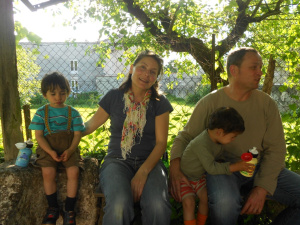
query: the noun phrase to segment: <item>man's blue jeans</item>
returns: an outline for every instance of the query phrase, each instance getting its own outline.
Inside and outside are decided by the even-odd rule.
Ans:
[[[113,158],[106,158],[101,168],[100,175],[101,188],[105,196],[106,204],[104,210],[103,225],[129,225],[134,217],[134,205],[131,187],[131,180],[144,161],[143,160],[128,158],[125,160]],[[167,178],[167,174],[166,169],[161,161],[157,163],[157,164],[149,174],[141,196],[140,203],[143,225],[170,225],[171,209],[171,205],[169,202]]]
[[[236,172],[231,175],[207,175],[207,185],[209,202],[210,218],[213,225],[235,225],[243,205],[242,194],[240,193],[249,193],[249,186],[253,186],[253,178],[248,178],[243,176],[238,172]],[[285,169],[280,172],[276,190],[273,196],[268,196],[268,197],[288,206],[283,212],[281,212],[272,224],[275,225],[293,225],[300,224],[300,176],[293,172]]]

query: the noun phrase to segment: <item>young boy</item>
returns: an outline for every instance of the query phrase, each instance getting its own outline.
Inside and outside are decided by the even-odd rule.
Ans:
[[[44,97],[50,103],[39,108],[35,114],[31,123],[29,129],[35,130],[35,136],[38,144],[36,165],[41,166],[44,184],[44,188],[48,204],[47,212],[43,219],[42,224],[55,224],[59,216],[59,208],[57,200],[56,171],[58,164],[62,164],[66,168],[67,178],[67,197],[65,203],[65,210],[63,214],[64,221],[63,225],[76,225],[75,217],[76,215],[74,211],[76,199],[79,173],[79,164],[81,160],[80,153],[78,147],[81,137],[81,133],[85,128],[81,117],[78,111],[72,107],[64,104],[71,91],[67,80],[60,72],[53,72],[44,76],[41,82],[41,91]]]
[[[249,171],[253,170],[253,165],[242,161],[232,164],[228,162],[220,163],[215,160],[220,154],[222,151],[222,145],[228,144],[234,140],[236,136],[244,132],[245,128],[243,119],[240,115],[234,108],[226,107],[219,108],[211,114],[208,123],[208,128],[191,141],[184,152],[181,161],[181,170],[187,177],[189,179],[190,185],[188,185],[184,182],[181,183],[181,195],[183,207],[184,225],[204,225],[206,221],[208,213],[208,200],[207,196],[205,172],[212,174],[230,174],[233,172],[244,170]],[[197,195],[199,199],[199,203],[197,217],[197,221],[195,218],[195,195]]]

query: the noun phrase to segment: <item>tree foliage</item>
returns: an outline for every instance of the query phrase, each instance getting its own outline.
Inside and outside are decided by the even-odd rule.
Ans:
[[[268,59],[271,55],[277,62],[284,62],[285,64],[284,69],[294,76],[288,79],[290,84],[296,85],[299,78],[300,48],[300,21],[300,17],[299,13],[300,5],[296,6],[290,5],[289,10],[273,17],[272,19],[268,19],[256,24],[251,24],[249,27],[249,33],[244,43],[242,40],[240,44],[244,44],[253,46],[256,48],[260,49],[261,53]]]
[[[256,31],[255,26],[265,20],[274,18],[278,18],[278,15],[285,15],[288,19],[294,16],[295,11],[299,11],[297,7],[293,8],[293,5],[297,5],[300,0],[220,0],[215,4],[198,0],[166,0],[162,1],[158,0],[91,0],[85,6],[84,13],[80,14],[78,9],[75,23],[79,21],[83,21],[85,17],[91,17],[101,21],[103,26],[99,31],[100,37],[107,38],[111,42],[110,45],[102,43],[98,49],[100,54],[105,57],[108,53],[108,48],[113,44],[116,49],[121,48],[126,50],[135,47],[143,49],[150,48],[167,56],[172,52],[180,53],[181,56],[190,56],[195,63],[208,75],[213,89],[216,89],[218,83],[225,82],[220,74],[225,73],[223,66],[223,57],[244,38],[247,39],[246,34],[250,36],[255,36]],[[74,1],[67,4],[68,6],[77,9],[82,2],[78,3]],[[212,35],[216,34],[216,42],[212,44]],[[269,26],[269,30],[276,29]],[[190,74],[191,70],[184,71]],[[182,68],[186,68],[183,64]],[[281,31],[284,27],[280,28]]]
[[[18,90],[19,90],[21,106],[24,105],[29,104],[30,99],[34,96],[35,93],[39,91],[40,85],[37,76],[40,70],[40,66],[35,63],[36,58],[36,54],[38,54],[37,50],[33,50],[33,52],[27,49],[24,49],[20,44],[19,46],[19,41],[26,38],[32,42],[39,44],[41,39],[35,34],[30,32],[25,28],[24,28],[20,22],[15,22],[16,40],[17,65],[18,75]]]
[[[36,56],[31,52],[30,51],[23,48],[17,48],[17,59],[18,65],[17,63],[18,73],[18,89],[19,89],[21,105],[24,105],[29,104],[30,99],[35,95],[35,93],[39,91],[40,83],[37,78],[37,76],[40,70],[40,66],[36,65],[34,61],[36,60]]]

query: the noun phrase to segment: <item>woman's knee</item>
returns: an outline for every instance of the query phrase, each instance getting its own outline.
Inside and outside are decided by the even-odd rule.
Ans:
[[[116,195],[114,196],[107,196],[106,199],[106,204],[104,208],[104,212],[105,212],[103,220],[103,224],[129,224],[132,220],[134,217],[134,206],[132,198],[128,198],[128,196],[120,195]]]
[[[105,213],[108,213],[112,215],[112,214],[119,217],[122,215],[130,215],[133,213],[134,209],[134,204],[132,196],[130,193],[125,194],[125,193],[120,192],[117,194],[108,193],[105,195],[106,199]]]
[[[149,195],[145,195],[143,192],[140,202],[140,205],[144,215],[145,214],[156,216],[159,218],[160,217],[164,217],[163,213],[164,214],[169,215],[171,214],[171,205],[169,201],[168,195],[165,195],[164,196],[163,191],[158,194],[159,193],[153,193]]]

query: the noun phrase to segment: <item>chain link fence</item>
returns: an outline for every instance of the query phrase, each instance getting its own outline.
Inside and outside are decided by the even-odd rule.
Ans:
[[[126,66],[124,60],[120,60],[124,51],[112,50],[110,59],[107,59],[103,67],[97,64],[100,57],[93,49],[97,43],[42,43],[39,47],[30,43],[21,43],[22,47],[31,51],[37,49],[39,53],[36,58],[35,63],[41,68],[37,76],[32,76],[23,83],[19,83],[21,94],[31,95],[31,99],[29,103],[33,109],[46,103],[41,94],[38,83],[34,89],[26,90],[26,86],[29,80],[35,79],[39,81],[46,73],[58,71],[64,74],[69,81],[72,91],[67,103],[75,106],[80,112],[85,122],[91,116],[91,112],[97,109],[97,104],[100,98],[113,88],[118,88],[122,82],[124,77],[120,76],[121,73],[126,76],[130,66]],[[191,107],[184,106],[185,101],[193,95],[198,95],[201,90],[201,83],[202,77],[200,73],[190,75],[184,74],[181,78],[177,78],[177,73],[171,73],[171,75],[164,75],[160,78],[160,88],[172,101],[174,109],[173,115],[182,114],[183,110],[182,107],[187,108],[189,112],[198,99],[189,101],[188,104]],[[171,134],[176,135],[179,129],[183,126],[182,121],[177,121],[176,127],[179,126],[177,130],[173,129]],[[207,84],[204,90],[208,93]],[[169,88],[170,84],[174,84],[173,88]]]
[[[82,114],[84,120],[88,120],[87,112],[84,107],[96,109],[98,100],[112,88],[117,88],[122,82],[123,78],[119,76],[121,73],[127,75],[129,67],[125,65],[125,61],[121,59],[123,51],[119,50],[115,50],[112,45],[110,58],[105,60],[103,68],[99,63],[100,57],[95,50],[97,43],[91,42],[69,43],[65,42],[41,43],[39,47],[32,43],[21,43],[22,47],[31,51],[39,50],[35,62],[40,68],[37,76],[31,75],[29,79],[35,79],[39,81],[46,73],[58,71],[64,74],[69,81],[72,92],[68,100],[77,106],[85,106],[79,109]],[[174,109],[173,115],[182,113],[184,107],[189,106],[192,108],[200,98],[209,93],[210,89],[209,84],[204,84],[202,81],[205,75],[200,69],[196,74],[183,74],[179,79],[176,73],[166,74],[160,79],[161,89],[173,103]],[[292,96],[299,96],[299,92],[293,87],[280,91],[280,87],[288,82],[288,78],[293,75],[286,70],[287,64],[282,61],[277,61],[276,66],[271,95],[276,101],[281,112],[289,112],[289,104],[300,103]],[[40,102],[36,101],[40,98],[42,106],[43,103],[38,84],[28,92],[21,89],[25,89],[28,84],[28,79],[23,83],[19,83],[20,93],[26,93],[31,95],[30,104],[34,103],[34,108]],[[168,66],[168,59],[165,65]],[[182,124],[182,121],[177,122]]]

